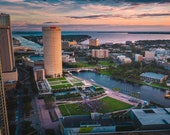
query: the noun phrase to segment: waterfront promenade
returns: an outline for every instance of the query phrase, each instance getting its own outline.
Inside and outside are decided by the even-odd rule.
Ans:
[[[105,90],[105,93],[108,94],[106,95],[110,97],[124,102],[135,106],[139,103],[143,103],[144,101],[140,99],[135,98],[124,94],[122,93],[120,93],[116,91],[114,91],[108,88],[96,83],[96,82],[86,80],[79,77],[73,76],[74,77],[81,80],[81,81],[85,81],[84,80],[89,83],[93,85],[97,85],[101,87]],[[132,99],[134,100],[131,100]],[[135,101],[137,102],[134,102]]]
[[[84,99],[76,101],[56,101],[56,108],[55,106],[54,110],[56,113],[58,117],[58,118],[62,118],[63,117],[62,114],[59,109],[57,104],[60,103],[60,104],[63,103],[63,104],[68,103],[77,103],[86,102],[86,100],[90,101],[94,101],[102,98],[106,96],[108,96],[110,97],[121,101],[132,105],[135,106],[140,102],[141,103],[143,103],[143,101],[139,99],[135,100],[138,102],[133,102],[128,100],[132,98],[132,97],[126,95],[118,92],[116,92],[110,89],[100,85],[94,82],[93,82],[86,80],[83,79],[75,76],[73,76],[73,77],[82,81],[84,81],[88,82],[88,83],[93,85],[97,85],[103,88],[104,88],[105,92],[105,95],[102,96],[98,98],[92,99]],[[54,129],[55,133],[60,133],[58,127],[58,121],[52,122],[52,121],[49,114],[49,110],[45,108],[45,104],[43,99],[37,99],[37,98],[35,99],[38,109],[37,108],[39,116],[39,117],[41,124],[41,126],[43,131],[42,135],[43,134],[45,133],[45,129],[50,129],[48,128]]]

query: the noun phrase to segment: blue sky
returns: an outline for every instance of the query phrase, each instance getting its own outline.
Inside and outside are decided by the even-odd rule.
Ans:
[[[11,14],[11,22],[14,30],[41,30],[41,27],[44,22],[56,22],[61,25],[63,30],[123,30],[127,30],[150,31],[150,30],[157,31],[170,31],[170,0],[0,0],[0,6],[1,12]]]

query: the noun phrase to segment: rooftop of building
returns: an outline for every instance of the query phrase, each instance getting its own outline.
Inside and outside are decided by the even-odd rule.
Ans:
[[[102,133],[102,135],[170,135],[170,131],[128,131],[130,132],[124,132],[120,133],[114,132],[116,133]],[[96,133],[93,135],[101,135],[101,133]]]
[[[11,15],[4,13],[0,13],[0,16],[8,16],[9,17]]]
[[[57,22],[47,22],[42,25],[43,27],[54,26],[59,27],[59,26]]]
[[[113,126],[115,125],[113,120],[110,118],[99,117],[98,119],[92,120],[91,116],[89,115],[86,115],[82,116],[73,116],[65,117],[62,121],[63,126],[66,128],[81,127],[88,125],[99,126]]]
[[[159,79],[159,80],[165,77],[167,75],[156,73],[150,72],[147,72],[143,73],[139,76],[146,77],[147,77],[155,79]]]
[[[44,67],[42,66],[34,66],[33,69],[34,71],[39,70],[44,70]]]
[[[170,108],[156,108],[152,109],[133,109],[131,110],[137,118],[142,125],[163,125],[170,124]]]

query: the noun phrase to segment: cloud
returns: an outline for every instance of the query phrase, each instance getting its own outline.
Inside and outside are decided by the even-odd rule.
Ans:
[[[3,2],[10,2],[12,3],[15,2],[13,3],[18,2],[24,2],[24,0],[0,0]]]
[[[115,15],[96,15],[82,16],[67,16],[65,17],[76,19],[91,19],[104,18],[113,18],[117,17],[124,18],[128,18],[121,15],[117,15],[119,14]]]
[[[58,25],[61,27],[62,31],[135,31],[133,30],[138,31],[169,31],[170,27],[170,26],[151,25],[135,25],[131,26],[127,25],[115,25],[99,24],[92,24],[94,25],[83,24],[79,25],[81,24],[75,24],[73,25]],[[32,31],[42,31],[42,24],[37,25],[31,24],[24,24],[26,25],[19,26],[15,25],[14,27],[13,25],[13,31],[19,31],[17,30],[23,31],[27,30]]]
[[[120,0],[120,3],[122,1],[123,2],[136,3],[166,3],[170,2],[169,0]]]
[[[135,16],[140,18],[141,17],[157,17],[166,16],[170,16],[170,13],[144,13],[146,14],[141,14]]]
[[[41,31],[42,25],[44,24],[34,24],[24,23],[26,24],[21,24],[15,25],[17,24],[13,25],[12,24],[12,29],[13,31],[17,31],[20,30],[18,31],[22,30],[20,31],[24,30],[35,31]]]
[[[57,21],[60,24],[66,24],[70,25],[75,24],[118,24],[127,25],[125,24],[134,25],[143,24],[147,25],[150,24],[155,25],[159,24],[164,25],[170,25],[170,20],[169,16],[170,10],[169,11],[170,4],[170,0],[0,0],[0,6],[1,12],[3,12],[11,15],[12,24],[14,24],[16,29],[19,25],[23,28],[37,28],[42,26],[40,25],[47,21],[49,22],[53,22]],[[142,17],[148,17],[146,20],[142,21],[141,20]],[[157,17],[161,17],[158,20]],[[160,16],[165,16],[164,18]]]

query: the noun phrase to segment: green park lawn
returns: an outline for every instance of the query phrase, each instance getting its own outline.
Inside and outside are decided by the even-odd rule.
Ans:
[[[105,113],[117,111],[131,108],[133,106],[131,105],[130,105],[121,101],[114,99],[113,99],[109,97],[105,97],[99,100],[99,101],[101,104],[101,110],[96,110],[100,113]],[[63,116],[74,115],[87,115],[91,113],[90,110],[87,105],[79,103],[74,103],[76,104],[69,104],[59,105],[59,108]]]
[[[88,111],[82,111],[81,108],[82,106],[80,104],[76,103],[74,104],[69,104],[59,105],[59,108],[63,116],[74,115],[86,115],[91,113]]]
[[[61,84],[57,85],[57,84],[50,87],[55,90],[55,89],[59,89],[71,87],[73,86],[69,83],[65,83],[67,84]]]
[[[71,87],[73,86],[67,81],[65,77],[60,77],[62,78],[48,78],[49,84],[50,84],[52,89],[55,90],[55,89],[59,89]]]
[[[103,66],[108,66],[113,65],[108,61],[100,61],[97,63]]]
[[[117,111],[131,108],[133,106],[131,105],[126,103],[109,97],[105,97],[99,100],[103,103],[103,107],[101,113],[105,113]]]
[[[107,70],[109,69],[104,69],[100,71],[100,75],[101,74],[108,76],[111,76],[111,73]]]
[[[48,78],[46,79],[50,82],[51,81],[59,81],[66,80],[66,78],[65,77],[61,77],[59,78]]]

